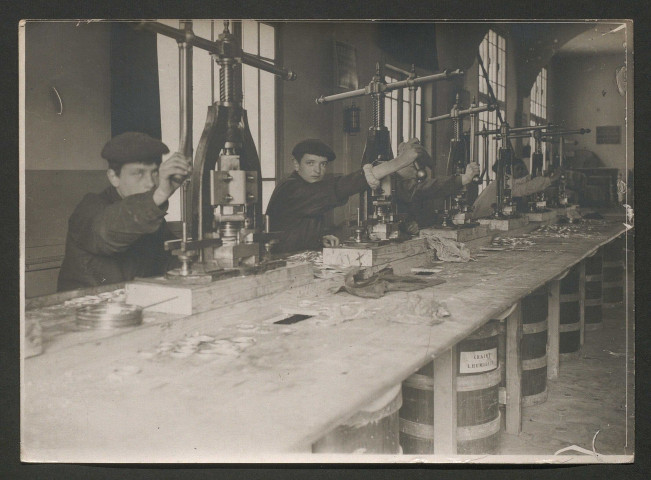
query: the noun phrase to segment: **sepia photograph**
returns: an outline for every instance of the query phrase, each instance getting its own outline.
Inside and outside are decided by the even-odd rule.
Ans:
[[[618,19],[532,20],[294,20],[236,19],[24,20],[19,23],[20,353],[20,461],[27,463],[124,464],[627,464],[635,461],[635,325],[633,21]]]

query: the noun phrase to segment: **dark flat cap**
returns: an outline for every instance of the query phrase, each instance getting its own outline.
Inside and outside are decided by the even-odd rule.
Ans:
[[[169,153],[168,147],[161,141],[141,132],[126,132],[112,138],[102,149],[101,156],[110,162],[120,164],[146,162],[160,162],[163,154]]]
[[[325,143],[318,139],[307,139],[298,143],[292,150],[292,154],[297,161],[300,161],[304,154],[311,154],[321,156],[327,158],[328,161],[333,161],[336,157],[334,151]]]

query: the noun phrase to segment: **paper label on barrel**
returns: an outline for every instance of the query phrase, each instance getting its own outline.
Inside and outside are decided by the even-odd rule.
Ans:
[[[493,348],[488,350],[467,352],[460,352],[460,360],[459,369],[460,373],[474,373],[491,371],[498,367],[497,348]]]

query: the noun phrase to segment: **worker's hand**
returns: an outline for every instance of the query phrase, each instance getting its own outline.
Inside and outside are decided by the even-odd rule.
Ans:
[[[154,201],[156,205],[160,205],[169,199],[169,198],[182,184],[185,180],[192,172],[191,159],[178,152],[176,152],[161,164],[159,171],[159,183],[157,187],[154,191]]]
[[[425,149],[419,142],[418,138],[413,138],[406,142],[401,143],[398,148],[398,155],[395,159],[398,163],[400,168],[413,164],[414,161],[419,160],[421,164],[427,164],[431,162],[431,159],[428,153]]]
[[[476,162],[472,162],[467,165],[465,172],[461,177],[462,183],[464,186],[472,182],[473,178],[479,175],[480,171],[479,164]]]
[[[339,238],[333,235],[326,235],[322,237],[323,246],[326,247],[335,247],[339,246],[340,243]]]
[[[552,183],[556,183],[564,173],[563,169],[559,167],[554,170],[549,177]]]

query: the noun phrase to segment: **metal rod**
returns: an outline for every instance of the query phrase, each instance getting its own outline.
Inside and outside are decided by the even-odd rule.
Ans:
[[[463,75],[463,71],[458,69],[453,71],[446,70],[442,73],[400,81],[389,84],[383,84],[377,88],[381,92],[391,91],[396,89],[415,86],[435,81],[448,79]],[[323,104],[335,101],[371,94],[372,90],[369,86],[362,88],[337,94],[326,96],[321,96],[315,100],[317,104]]]
[[[544,136],[561,136],[565,135],[582,134],[590,133],[592,131],[589,129],[585,129],[581,128],[581,129],[572,130],[552,131],[544,132]]]
[[[410,74],[411,73],[407,71],[389,64],[387,64],[385,62],[384,67],[390,70],[392,70],[396,72],[401,73],[406,76],[409,76]]]
[[[416,86],[435,81],[446,80],[460,76],[464,74],[463,70],[457,69],[453,71],[447,70],[440,73],[421,77],[411,78],[389,84],[385,86],[385,91],[389,91],[405,87]]]
[[[332,95],[328,96],[322,96],[316,99],[316,104],[323,104],[331,102],[345,99],[355,97],[362,96],[366,94],[366,88],[359,89]]]
[[[193,33],[171,27],[158,22],[141,21],[136,24],[135,28],[148,30],[174,39],[181,42],[185,42],[196,47],[217,55],[221,54],[222,41],[217,40],[213,41],[197,36]],[[286,80],[296,80],[296,74],[290,70],[283,69],[258,58],[248,53],[241,52],[241,62],[245,64],[268,72],[278,76]]]
[[[179,142],[179,149],[183,155],[191,159],[193,153],[192,130],[193,105],[192,94],[192,56],[193,52],[192,47],[188,42],[178,40],[179,54]],[[188,216],[187,207],[187,188],[188,180],[186,177],[181,185],[180,198],[180,204],[182,227],[182,241],[184,245],[188,242],[188,218],[192,217],[191,212]],[[188,258],[182,258],[182,264],[181,271],[187,274],[189,270]],[[183,23],[185,32],[191,34],[192,23],[189,21]]]
[[[496,105],[484,105],[477,107],[471,107],[465,110],[459,110],[456,115],[453,116],[451,113],[425,119],[427,123],[434,123],[438,121],[447,119],[476,114],[481,112],[488,111],[492,111],[496,109]],[[486,132],[498,132],[500,130],[488,131]]]
[[[409,86],[409,97],[410,115],[408,139],[414,138],[416,135],[416,99],[417,85]],[[412,65],[412,71],[409,75],[414,79],[416,74],[415,69],[415,65]]]
[[[512,132],[519,132],[532,131],[537,130],[550,129],[555,127],[556,126],[550,123],[549,124],[532,126],[516,127],[510,128],[509,131]]]

